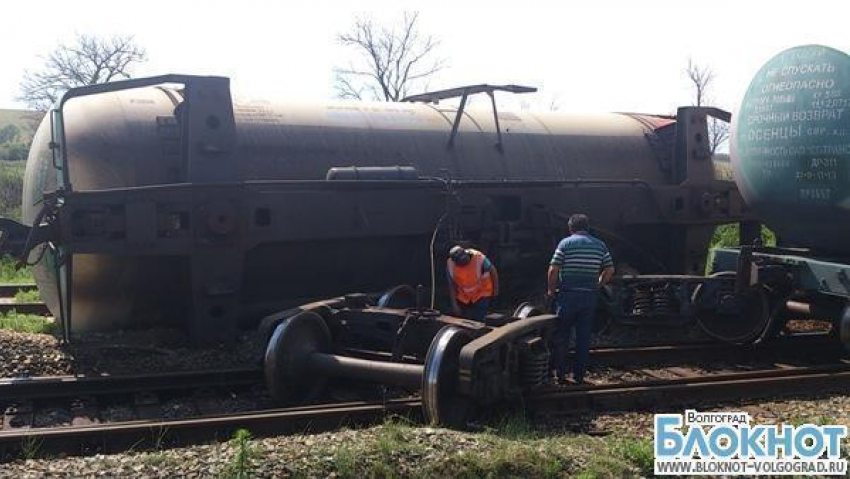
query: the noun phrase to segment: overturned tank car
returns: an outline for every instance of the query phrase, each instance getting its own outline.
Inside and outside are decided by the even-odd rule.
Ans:
[[[443,275],[443,253],[455,242],[474,243],[499,265],[505,296],[539,289],[548,260],[572,213],[583,212],[593,217],[594,233],[606,240],[621,271],[656,274],[651,281],[673,282],[688,293],[673,309],[686,316],[696,314],[690,294],[703,283],[695,280],[704,267],[707,246],[716,224],[752,220],[724,163],[713,160],[707,129],[709,116],[729,120],[729,114],[712,108],[683,107],[673,116],[630,114],[577,115],[497,111],[496,92],[524,93],[528,87],[477,85],[413,96],[402,103],[332,103],[316,105],[232,102],[227,78],[169,75],[72,89],[44,120],[33,141],[25,178],[22,225],[3,219],[5,249],[33,263],[41,295],[61,322],[66,339],[88,331],[160,325],[181,328],[198,341],[232,340],[240,327],[259,327],[269,335],[264,369],[271,393],[283,403],[308,402],[331,376],[372,379],[422,391],[427,414],[436,422],[456,422],[464,404],[490,404],[543,383],[548,375],[548,342],[555,318],[529,307],[479,323],[439,314],[436,287]],[[637,293],[646,277],[622,278],[608,308],[631,317],[648,316]],[[472,110],[465,106],[473,94],[488,94],[491,108]],[[373,293],[395,284],[426,285],[418,290],[401,286],[383,294],[346,294],[352,291]],[[460,97],[459,107],[440,102]]]
[[[524,87],[479,85],[415,96],[402,103],[331,103],[322,105],[233,103],[227,78],[170,75],[71,89],[39,128],[33,142],[25,176],[22,227],[7,224],[6,247],[34,262],[39,290],[53,312],[62,319],[67,333],[150,325],[178,326],[200,340],[232,339],[240,320],[257,318],[291,306],[352,291],[379,291],[393,284],[432,284],[442,274],[442,253],[451,242],[470,241],[486,252],[504,273],[506,292],[538,283],[555,244],[566,231],[565,218],[577,211],[592,215],[596,233],[608,242],[619,266],[635,273],[701,274],[713,226],[750,218],[736,187],[712,159],[705,121],[717,109],[681,108],[676,117],[629,114],[578,115],[499,111],[495,108],[472,111],[464,107],[469,94],[529,91]],[[443,106],[438,101],[461,96],[460,107]]]

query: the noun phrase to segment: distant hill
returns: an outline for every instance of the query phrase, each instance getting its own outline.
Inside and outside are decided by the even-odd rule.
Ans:
[[[10,123],[18,124],[21,120],[30,115],[41,115],[37,111],[21,109],[0,109],[0,126]]]
[[[0,109],[0,130],[9,124],[20,128],[23,132],[31,137],[42,116],[41,112],[31,110],[13,109]]]

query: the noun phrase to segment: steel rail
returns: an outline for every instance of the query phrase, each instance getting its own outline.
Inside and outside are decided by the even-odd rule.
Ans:
[[[29,291],[36,290],[37,286],[33,283],[0,283],[0,297],[13,297],[17,292],[22,291]]]
[[[360,402],[318,405],[189,419],[173,420],[135,421],[76,427],[62,427],[0,431],[0,449],[3,460],[13,459],[27,442],[37,441],[39,450],[44,453],[89,454],[94,452],[103,453],[119,452],[134,448],[144,449],[170,447],[229,439],[237,429],[248,429],[254,436],[261,437],[298,432],[315,432],[338,428],[342,426],[371,423],[392,414],[410,416],[417,420],[421,419],[421,402],[417,398],[389,400],[385,402]]]
[[[713,362],[736,362],[775,358],[784,358],[814,355],[821,357],[837,358],[846,353],[837,341],[825,334],[794,336],[766,343],[749,345],[737,345],[712,341],[692,344],[679,344],[625,347],[599,347],[590,349],[590,364],[594,366],[626,366],[638,364],[661,363]]]
[[[262,371],[257,368],[240,368],[210,371],[192,371],[155,374],[100,376],[50,376],[23,378],[0,378],[0,403],[26,399],[53,398],[61,398],[88,395],[116,394],[143,391],[181,390],[198,388],[242,385],[262,382]]]
[[[44,302],[37,302],[15,303],[9,302],[11,303],[0,303],[0,314],[6,314],[14,311],[19,314],[26,314],[44,316],[51,316],[51,313]]]
[[[635,409],[655,409],[659,407],[702,402],[761,399],[796,394],[841,392],[850,390],[850,362],[845,360],[834,364],[796,367],[787,366],[778,369],[714,374],[668,379],[658,379],[602,385],[584,385],[571,387],[542,389],[524,396],[524,404],[531,410],[552,413],[578,413],[589,410],[604,411]]]
[[[841,345],[827,334],[810,334],[806,333],[761,344],[741,345],[722,343],[715,341],[707,341],[677,344],[663,344],[617,347],[591,347],[590,352],[590,363],[594,366],[624,366],[653,363],[681,363],[699,361],[749,361],[755,359],[763,359],[779,356],[783,358],[810,355],[825,357],[837,357],[846,353]],[[388,352],[378,352],[354,348],[343,348],[339,353],[370,360],[392,360],[392,354]],[[405,357],[405,362],[414,362],[414,358]],[[572,349],[568,354],[573,355]]]

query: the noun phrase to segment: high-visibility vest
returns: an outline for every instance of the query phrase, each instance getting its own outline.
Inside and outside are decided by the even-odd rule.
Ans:
[[[456,295],[457,301],[467,304],[472,304],[482,298],[493,296],[494,286],[492,278],[489,271],[482,273],[481,269],[485,258],[484,254],[476,250],[468,249],[472,256],[470,261],[466,265],[460,266],[450,259],[447,262],[447,270],[452,280]]]

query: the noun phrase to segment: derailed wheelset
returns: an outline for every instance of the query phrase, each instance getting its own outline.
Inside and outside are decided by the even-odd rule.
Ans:
[[[516,398],[528,390],[546,384],[549,368],[540,368],[539,364],[548,364],[550,356],[547,345],[556,325],[556,316],[545,314],[521,318],[512,316],[490,315],[484,323],[440,314],[435,310],[413,307],[401,308],[398,301],[376,301],[364,295],[349,295],[344,297],[309,304],[271,316],[265,322],[275,325],[265,352],[265,380],[270,393],[275,400],[284,405],[304,404],[316,401],[334,378],[383,384],[421,394],[425,419],[432,423],[461,428],[475,411]]]

